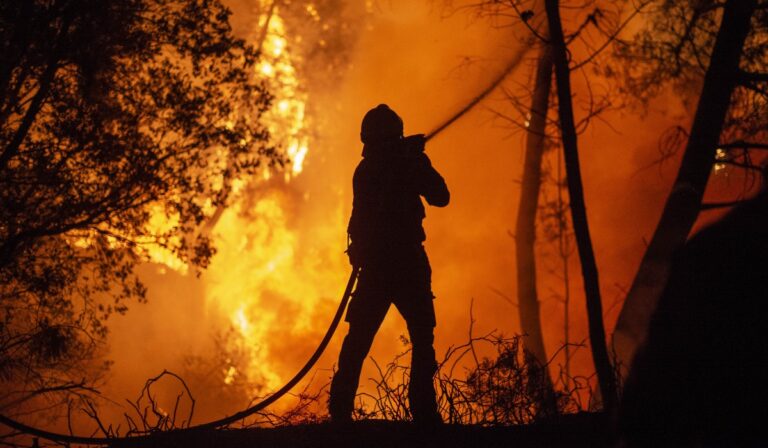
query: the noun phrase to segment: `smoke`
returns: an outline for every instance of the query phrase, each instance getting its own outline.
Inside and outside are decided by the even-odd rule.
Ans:
[[[157,265],[147,266],[143,275],[150,288],[148,305],[135,305],[128,314],[112,321],[110,342],[113,370],[105,395],[117,398],[136,396],[146,379],[167,368],[182,373],[190,356],[215,358],[214,335],[230,335],[231,350],[243,356],[212,367],[212,377],[239,378],[242,394],[263,394],[278,387],[298,370],[322,337],[340,297],[349,269],[344,257],[346,225],[351,209],[351,176],[360,157],[359,123],[366,110],[386,102],[403,117],[406,133],[428,133],[483,89],[520,49],[514,34],[518,29],[494,27],[461,9],[451,14],[429,2],[393,1],[347,6],[340,18],[358,22],[346,45],[347,57],[333,69],[338,82],[319,82],[326,73],[298,72],[298,89],[306,94],[305,129],[309,144],[302,171],[286,183],[279,176],[244,187],[241,200],[225,212],[213,231],[219,251],[208,270],[198,278]],[[428,208],[425,223],[437,313],[436,346],[439,358],[448,347],[467,341],[471,310],[477,335],[497,328],[507,334],[519,332],[515,295],[514,223],[520,189],[524,136],[493,113],[518,114],[499,91],[428,144],[427,152],[436,168],[445,176],[453,199],[446,209]],[[669,94],[643,113],[631,109],[607,112],[581,135],[579,143],[588,213],[599,270],[607,325],[609,331],[658,217],[677,164],[676,159],[657,168],[659,135],[673,124],[686,124],[690,113],[679,99]],[[553,355],[563,343],[562,273],[545,242],[540,243],[539,287],[547,351]],[[378,334],[370,356],[385,362],[404,349],[399,336],[408,334],[401,318],[392,309]],[[575,254],[570,258],[571,286],[571,343],[588,339],[578,261]],[[232,1],[234,30],[253,39],[260,18],[255,0]],[[196,421],[233,412],[254,397],[245,396],[227,401],[205,392],[211,400],[198,402]],[[344,323],[321,361],[314,381],[318,386],[329,380],[346,327]],[[533,55],[530,64],[523,63],[504,84],[509,89],[528,86]],[[576,352],[575,373],[589,375],[592,363],[587,349]],[[576,72],[573,87],[578,99],[587,95],[586,85]],[[369,361],[360,384],[375,373]],[[301,44],[289,38],[287,51]]]

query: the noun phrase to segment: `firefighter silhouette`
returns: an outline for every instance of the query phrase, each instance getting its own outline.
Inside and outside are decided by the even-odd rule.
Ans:
[[[366,113],[361,126],[361,139],[364,144],[362,159],[355,171],[353,179],[353,207],[348,229],[350,243],[348,253],[352,266],[360,268],[359,281],[346,315],[349,331],[344,340],[339,357],[338,368],[331,385],[329,407],[332,420],[336,422],[350,421],[361,369],[376,333],[392,303],[406,321],[412,348],[409,398],[412,417],[416,423],[440,423],[433,380],[436,369],[433,331],[436,323],[431,286],[431,269],[423,245],[425,234],[422,224],[425,213],[422,197],[431,205],[441,207],[448,205],[450,195],[443,178],[433,167],[424,151],[425,139],[422,134],[403,138],[403,123],[400,117],[384,103]]]

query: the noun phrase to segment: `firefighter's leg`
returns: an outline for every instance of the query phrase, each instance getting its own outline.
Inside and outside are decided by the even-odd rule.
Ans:
[[[375,335],[388,310],[389,303],[378,297],[368,297],[363,294],[356,294],[347,313],[347,320],[349,324],[349,331],[343,342],[338,363],[338,369],[333,378],[331,385],[329,403],[329,411],[334,422],[344,422],[350,420],[354,404],[354,399],[359,382],[359,377],[363,363],[369,351]]]
[[[437,423],[441,421],[437,409],[436,396],[433,381],[437,366],[433,344],[434,339],[433,332],[433,326],[427,325],[411,324],[408,328],[412,344],[411,371],[409,390],[409,397],[411,410],[415,423]]]
[[[403,263],[402,281],[394,302],[406,321],[412,345],[411,374],[409,389],[409,397],[411,412],[415,422],[429,424],[441,422],[437,409],[436,396],[433,381],[437,366],[434,347],[434,328],[436,324],[435,313],[431,288],[431,271],[426,254],[421,247],[407,257],[407,262]]]
[[[431,293],[421,292],[415,295],[411,295],[408,300],[396,300],[395,303],[399,311],[406,321],[412,346],[411,371],[409,390],[409,398],[412,415],[416,423],[440,423],[440,418],[437,409],[436,396],[433,381],[437,366],[435,352],[433,345],[434,339],[435,315]]]

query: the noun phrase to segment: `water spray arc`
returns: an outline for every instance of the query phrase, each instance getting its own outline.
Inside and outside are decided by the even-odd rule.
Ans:
[[[280,399],[296,385],[311,369],[320,357],[331,340],[346,309],[359,274],[359,268],[355,266],[352,270],[338,308],[326,333],[315,351],[302,368],[286,383],[270,396],[248,408],[226,417],[213,421],[181,429],[164,432],[168,435],[188,432],[219,428],[244,419],[260,411]],[[24,424],[0,413],[0,423],[26,434],[57,442],[90,445],[109,445],[121,440],[129,440],[135,442],[149,439],[155,435],[145,435],[125,437],[90,437],[52,432]],[[522,61],[527,52],[528,46],[523,46],[513,56],[506,66],[493,81],[461,109],[452,115],[433,130],[424,136],[424,141],[429,141],[454,123],[478,104],[499,86],[502,82]]]

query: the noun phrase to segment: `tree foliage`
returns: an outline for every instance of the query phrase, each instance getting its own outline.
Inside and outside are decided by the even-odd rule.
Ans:
[[[689,0],[683,1],[657,0],[643,12],[644,26],[630,38],[616,41],[616,64],[609,67],[611,74],[619,74],[623,82],[623,90],[629,97],[645,103],[671,86],[687,100],[695,102],[708,69],[721,19],[725,2],[710,0]],[[722,143],[726,144],[735,140],[766,139],[768,126],[768,68],[768,41],[764,38],[768,30],[768,2],[758,1],[750,21],[750,29],[743,47],[739,65],[740,73],[723,128]]]
[[[113,312],[124,312],[129,299],[144,299],[145,289],[133,270],[152,251],[162,250],[194,268],[205,268],[215,248],[196,228],[215,207],[226,202],[234,179],[265,167],[283,164],[282,154],[268,143],[268,133],[259,118],[270,107],[270,97],[254,68],[259,52],[231,33],[228,10],[217,0],[32,0],[2,3],[0,7],[0,378],[29,392],[72,380],[74,363],[89,361],[107,331],[103,321]]]

